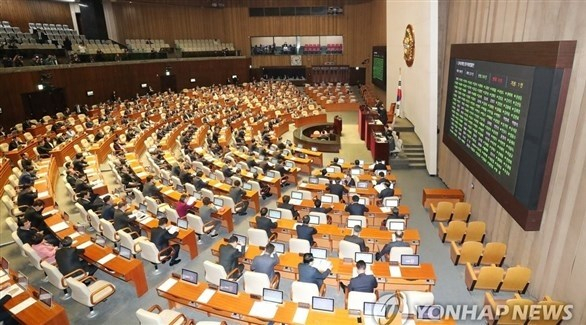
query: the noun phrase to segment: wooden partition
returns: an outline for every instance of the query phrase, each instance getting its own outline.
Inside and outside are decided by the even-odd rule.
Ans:
[[[2,0],[0,3],[0,21],[9,21],[12,27],[19,27],[23,33],[29,31],[28,22],[39,23],[65,24],[73,28],[72,18],[68,2],[64,2],[40,0]]]

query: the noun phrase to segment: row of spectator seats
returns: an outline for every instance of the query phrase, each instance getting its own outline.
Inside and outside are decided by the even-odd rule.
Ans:
[[[22,32],[19,27],[12,27],[8,21],[2,21],[0,24],[0,42],[4,43],[5,42],[9,44],[14,41],[16,41],[15,46],[19,49],[55,49],[55,45],[46,43],[42,44],[37,43],[37,40],[33,34],[29,33]]]
[[[326,47],[326,52],[329,53],[337,53],[341,54],[343,51],[343,44],[327,44]]]
[[[130,51],[136,53],[149,53],[153,51],[159,52],[165,48],[171,47],[163,41],[165,40],[138,39],[127,39],[126,44]]]
[[[40,30],[48,34],[71,35],[71,36],[78,35],[78,33],[76,30],[72,29],[66,24],[61,25],[61,24],[38,23],[29,23],[29,32],[32,33],[35,29]]]
[[[233,43],[223,43],[219,40],[207,39],[179,39],[181,40],[175,40],[176,49],[177,48],[184,52],[200,52],[221,51],[226,49],[229,51],[234,51],[235,49]]]
[[[98,50],[106,54],[120,54],[124,53],[124,50],[110,40],[90,40],[85,46],[86,50],[85,53],[90,54],[96,54]],[[74,52],[76,49],[74,46],[73,48]],[[80,50],[77,51],[80,52]]]
[[[320,44],[305,44],[303,47],[303,53],[306,54],[318,54],[321,52],[321,48]]]

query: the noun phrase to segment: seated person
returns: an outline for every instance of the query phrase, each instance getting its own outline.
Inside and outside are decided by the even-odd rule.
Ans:
[[[339,159],[338,157],[334,157],[331,163],[330,162],[330,166],[336,166],[341,168],[342,167],[340,163],[339,165]]]
[[[101,216],[100,215],[101,218],[109,221],[114,219],[115,210],[112,197],[110,195],[106,195],[103,199],[103,200],[105,204],[102,209]]]
[[[346,206],[345,211],[349,213],[351,215],[359,215],[364,216],[365,212],[367,212],[370,210],[364,205],[359,203],[359,196],[357,195],[353,195],[352,198],[352,203]]]
[[[274,244],[268,243],[265,248],[263,253],[255,257],[252,262],[251,267],[252,271],[266,274],[271,281],[275,275],[279,276],[279,273],[274,270],[275,266],[280,262],[279,258],[274,251]]]
[[[259,174],[256,172],[254,172],[253,175],[253,179],[258,182],[259,185],[261,189],[260,192],[261,196],[264,201],[267,197],[271,197],[272,195],[270,186],[269,186],[265,183],[260,181],[259,178]]]
[[[386,170],[387,168],[387,166],[383,163],[385,162],[377,161],[375,163],[371,165],[369,169],[375,171],[382,170]]]
[[[46,261],[51,264],[55,264],[55,255],[58,247],[53,245],[46,241],[41,233],[38,233],[33,236],[31,243],[30,243],[32,248],[39,256],[42,260]]]
[[[79,257],[84,254],[84,249],[78,249],[71,247],[73,241],[71,237],[68,236],[63,239],[62,243],[62,247],[56,251],[55,256],[57,266],[60,272],[64,275],[68,274],[78,269],[82,269],[90,275],[92,275],[97,271],[97,267],[87,262]]]
[[[161,192],[160,188],[159,188],[155,185],[154,176],[150,175],[146,177],[146,181],[143,187],[143,192],[142,192],[144,196],[150,196],[160,201],[158,202],[163,202],[164,200],[163,194]]]
[[[23,212],[30,206],[32,206],[35,200],[38,196],[38,193],[33,191],[33,187],[29,185],[25,185],[18,194],[17,200],[17,204],[20,211]]]
[[[33,205],[28,208],[27,209],[24,214],[24,219],[31,221],[31,227],[35,228],[39,230],[44,231],[49,229],[44,221],[48,216],[46,217],[41,214],[44,208],[44,202],[38,199],[33,202]]]
[[[326,214],[331,212],[333,209],[332,207],[328,207],[328,208],[321,207],[321,200],[320,200],[316,198],[314,200],[314,208],[310,209],[310,212],[315,212],[326,213]]]
[[[346,235],[343,240],[354,243],[358,245],[359,245],[361,253],[362,252],[367,252],[369,251],[368,247],[366,247],[364,239],[360,238],[359,236],[362,229],[361,225],[356,225],[353,227],[353,231],[352,235]]]
[[[311,265],[314,259],[312,253],[305,253],[303,256],[303,262],[298,264],[299,280],[300,282],[313,283],[317,285],[319,290],[320,289],[324,281],[331,272],[330,268],[324,271],[325,272],[321,272],[316,268]]]
[[[21,174],[19,178],[19,186],[21,187],[25,186],[29,186],[33,184],[37,178],[35,174],[34,170],[32,166],[28,166]]]
[[[199,191],[207,186],[207,184],[206,182],[202,180],[203,174],[204,176],[203,171],[200,170],[196,172],[196,175],[192,178],[192,182],[191,182],[195,187],[196,191]]]
[[[403,220],[405,219],[405,215],[399,214],[399,208],[397,207],[393,207],[391,210],[391,214],[387,215],[387,217],[382,221],[381,225],[381,229],[386,230],[387,230],[386,226],[388,220],[393,219]]]
[[[89,166],[85,159],[83,155],[83,153],[77,153],[73,161],[73,169],[82,174],[84,174],[84,169]]]
[[[271,219],[266,216],[268,211],[267,207],[263,207],[260,211],[260,215],[255,218],[256,224],[256,228],[264,230],[269,238],[274,234],[272,230],[277,228],[278,225],[277,222],[273,222]]]
[[[93,210],[94,212],[98,212],[102,209],[103,205],[103,200],[98,197],[92,201],[90,192],[85,191],[80,193],[79,192],[77,203],[78,203],[83,206],[86,211]]]
[[[179,199],[179,200],[176,204],[175,209],[180,219],[185,219],[187,214],[189,213],[191,208],[195,205],[195,200],[191,205],[187,204],[188,195],[186,194],[182,194]]]
[[[219,249],[219,264],[223,266],[227,274],[230,274],[234,269],[238,270],[231,275],[231,279],[236,279],[240,277],[244,269],[244,265],[239,262],[239,258],[243,256],[240,250],[240,245],[238,245],[238,238],[235,236],[231,236],[228,240],[228,244],[222,244]]]
[[[292,215],[294,219],[298,219],[299,215],[299,213],[298,213],[293,205],[289,204],[290,198],[290,196],[288,195],[284,195],[282,198],[282,203],[278,204],[278,206],[279,208],[291,211]]]
[[[330,194],[337,195],[341,203],[342,201],[343,203],[343,195],[347,193],[348,193],[348,189],[344,186],[341,183],[341,182],[340,178],[336,178],[333,180],[329,182],[331,183],[326,186],[326,190],[328,190]]]
[[[229,196],[231,197],[235,204],[235,211],[240,215],[247,215],[247,209],[249,205],[249,201],[242,198],[247,194],[240,186],[241,184],[239,180],[235,180],[232,185],[229,192]]]
[[[15,136],[15,137],[11,138],[13,139],[9,142],[9,151],[14,150],[20,147],[25,145],[25,142],[22,142],[19,138]]]
[[[153,242],[159,251],[160,252],[164,252],[164,256],[168,256],[171,255],[170,264],[168,265],[172,266],[177,264],[181,262],[181,259],[178,258],[180,248],[178,244],[169,244],[170,239],[176,238],[179,233],[178,231],[172,234],[166,228],[168,221],[167,217],[163,217],[159,219],[159,224],[157,228],[152,229],[150,241]],[[172,249],[170,250],[166,249],[170,246]]]
[[[391,197],[394,196],[395,191],[394,190],[391,186],[390,182],[386,181],[388,182],[384,182],[385,186],[385,188],[379,193],[378,198],[381,202],[382,204],[382,200],[387,197]]]
[[[129,216],[131,215],[125,211],[129,208],[126,201],[124,198],[115,205],[113,220],[113,226],[115,230],[119,230],[128,228],[133,232],[140,234],[140,227],[134,223],[135,218]]]
[[[356,268],[358,275],[350,280],[348,286],[341,282],[339,284],[342,289],[343,293],[354,291],[360,292],[373,293],[376,287],[377,289],[378,283],[375,277],[371,274],[369,275],[365,274],[366,268],[366,263],[361,260],[356,262]]]
[[[202,220],[204,224],[204,232],[210,235],[210,237],[214,238],[218,236],[216,228],[222,223],[219,220],[212,218],[212,214],[218,212],[218,210],[209,197],[204,197],[202,200],[202,205],[199,209],[199,215]],[[201,234],[198,234],[198,238],[201,238]]]
[[[317,234],[317,230],[309,225],[310,218],[307,214],[306,216],[304,216],[302,220],[302,224],[296,226],[297,237],[300,239],[304,239],[309,241],[311,247],[316,245],[313,238],[313,235]]]
[[[390,254],[391,249],[394,247],[410,247],[409,243],[403,241],[403,232],[401,231],[396,231],[395,234],[395,241],[392,241],[386,244],[385,245],[381,251],[376,253],[375,256],[376,260],[380,260],[383,257]]]
[[[25,244],[32,244],[33,237],[40,232],[35,228],[31,228],[31,221],[23,218],[18,218],[17,221],[17,235],[24,245]]]

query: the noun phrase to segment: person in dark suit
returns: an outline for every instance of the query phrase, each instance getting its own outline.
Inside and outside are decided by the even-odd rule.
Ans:
[[[279,208],[291,211],[293,217],[296,219],[299,217],[299,213],[296,211],[294,206],[290,204],[289,205],[290,197],[289,195],[284,195],[282,198],[282,204],[281,202],[278,206]]]
[[[26,152],[20,154],[21,158],[20,163],[22,167],[22,169],[26,169],[25,170],[29,167],[31,167],[34,171],[35,167],[35,163],[31,160]]]
[[[82,153],[77,153],[74,160],[73,161],[73,169],[82,174],[84,174],[84,170],[88,165],[88,163],[86,162],[84,157]]]
[[[189,172],[189,165],[187,164],[186,163],[184,167],[181,171],[179,175],[179,178],[180,180],[183,184],[192,182],[193,175]]]
[[[219,264],[223,266],[227,274],[231,272],[235,269],[239,270],[230,276],[234,279],[239,278],[244,269],[244,264],[239,263],[238,259],[244,255],[240,250],[238,243],[238,240],[236,236],[231,236],[228,240],[228,244],[224,244],[220,246],[219,251]]]
[[[172,247],[172,252],[169,253],[168,250],[166,256],[171,255],[170,266],[176,265],[182,261],[178,257],[180,248],[178,244],[174,244],[170,245],[169,240],[177,237],[179,232],[172,234],[165,228],[168,222],[168,218],[164,217],[159,219],[159,227],[152,229],[150,241],[154,243],[158,250],[161,251],[165,249],[170,246]]]
[[[380,260],[383,256],[390,254],[391,249],[394,247],[410,247],[409,243],[403,241],[403,232],[401,231],[396,231],[395,234],[395,241],[392,241],[386,244],[385,245],[381,250],[381,251],[376,253],[375,256],[376,260]]]
[[[84,253],[84,249],[78,249],[71,247],[73,241],[71,237],[68,236],[63,239],[62,243],[62,247],[56,251],[55,257],[59,271],[63,274],[68,274],[72,272],[77,269],[82,269],[90,275],[92,275],[97,271],[97,267],[88,263],[84,260],[79,257]]]
[[[26,210],[23,217],[31,222],[31,226],[41,231],[48,230],[48,228],[44,222],[45,218],[41,213],[44,208],[44,202],[38,199],[33,202],[33,205]]]
[[[387,168],[387,166],[383,163],[385,162],[377,161],[376,161],[372,168],[373,171],[386,170]]]
[[[114,220],[113,224],[114,230],[118,230],[126,228],[130,228],[131,230],[140,234],[140,228],[133,223],[135,219],[125,212],[127,205],[126,201],[122,200],[116,204],[114,211],[113,220]]]
[[[18,228],[17,229],[17,235],[24,245],[25,244],[31,244],[32,246],[32,241],[33,237],[39,232],[35,229],[31,228],[31,224],[30,220],[19,218],[17,221]]]
[[[377,184],[378,185],[384,183],[389,181],[385,178],[385,173],[381,171],[378,174],[378,178],[376,182]]]
[[[41,139],[36,149],[39,154],[40,157],[42,158],[46,158],[50,157],[50,153],[53,148],[49,146],[45,140],[43,139]]]
[[[235,204],[234,209],[238,215],[247,215],[247,209],[249,205],[249,201],[243,199],[247,193],[240,186],[241,184],[239,180],[235,180],[232,185],[230,189],[228,194],[232,199]]]
[[[303,263],[299,263],[298,267],[299,275],[299,282],[313,283],[317,285],[318,289],[322,287],[323,282],[331,272],[330,268],[322,272],[321,272],[310,264],[313,262],[313,254],[309,253],[305,253],[303,257]]]
[[[16,325],[20,323],[13,318],[12,314],[3,306],[11,299],[12,299],[12,295],[15,295],[18,289],[14,288],[10,290],[12,291],[7,292],[5,296],[0,299],[0,324],[9,325]]]
[[[22,212],[26,211],[27,207],[32,206],[34,202],[34,200],[38,198],[38,193],[33,191],[33,190],[32,186],[28,185],[23,187],[23,188],[19,193],[17,199],[17,205],[19,206],[19,210]]]
[[[394,189],[390,187],[390,183],[388,182],[383,183],[385,184],[386,188],[381,191],[378,196],[378,197],[381,201],[381,203],[383,199],[387,197],[391,197],[394,196]]]
[[[334,157],[331,163],[330,162],[330,166],[336,166],[341,168],[342,167],[339,163],[339,159],[338,157]]]
[[[314,246],[315,244],[313,237],[313,235],[317,234],[317,230],[314,228],[308,225],[310,220],[309,216],[304,216],[302,220],[302,224],[301,225],[297,225],[296,229],[298,238],[308,240],[311,246]]]
[[[317,199],[314,199],[314,208],[311,209],[310,212],[315,212],[326,213],[326,214],[332,211],[333,209],[332,207],[328,207],[328,208],[321,207],[321,200]]]
[[[78,194],[79,198],[78,197],[77,203],[78,203],[83,206],[86,211],[92,210],[95,212],[97,212],[101,210],[103,206],[103,203],[101,199],[99,200],[98,201],[96,196],[96,200],[92,200],[90,192],[84,191]]]
[[[343,194],[348,193],[348,189],[344,186],[341,183],[341,182],[340,178],[337,178],[333,180],[326,186],[326,190],[328,190],[330,194],[336,195],[338,196],[340,201],[344,200],[343,199]]]
[[[273,233],[272,229],[276,229],[278,225],[277,222],[273,222],[271,219],[266,216],[268,211],[267,207],[263,207],[260,211],[260,215],[256,217],[256,228],[264,230],[269,238],[273,235]]]
[[[196,190],[199,191],[207,186],[207,184],[206,182],[202,180],[203,175],[203,171],[200,170],[196,172],[196,174],[192,179],[192,183],[195,187]]]
[[[378,284],[377,280],[373,275],[369,275],[365,274],[366,268],[366,264],[363,260],[356,261],[357,276],[351,279],[347,287],[342,281],[339,284],[345,294],[348,289],[349,292],[354,291],[360,292],[373,293],[375,288],[377,288]]]
[[[266,274],[271,281],[275,275],[279,276],[279,273],[274,271],[275,266],[280,262],[279,258],[275,252],[274,254],[274,244],[268,243],[264,251],[261,255],[256,256],[253,260],[251,266],[252,271]]]
[[[32,167],[33,166],[30,166],[22,172],[19,178],[19,186],[23,187],[24,186],[28,185],[32,185],[37,178]]]
[[[352,235],[346,235],[343,240],[357,244],[360,246],[360,251],[363,252],[368,252],[368,247],[366,247],[364,239],[360,238],[359,236],[362,229],[361,225],[356,225],[353,227],[353,231]]]
[[[105,203],[104,207],[102,209],[101,218],[107,220],[112,220],[114,219],[115,209],[113,205],[113,201],[110,195],[108,195],[103,198],[103,200]]]
[[[380,101],[377,105],[377,112],[379,115],[379,119],[382,123],[383,126],[386,126],[388,122],[388,119],[387,112],[384,106]]]
[[[24,145],[25,143],[21,141],[18,137],[14,136],[16,137],[11,138],[13,139],[9,142],[9,151],[17,149],[18,147]]]
[[[236,173],[232,170],[231,165],[232,162],[229,159],[225,161],[226,165],[222,168],[222,173],[225,178],[229,178],[233,176]]]
[[[142,192],[144,196],[149,196],[157,199],[163,203],[164,199],[162,194],[159,188],[155,185],[153,176],[149,175],[146,179],[146,182],[143,187],[143,191]]]
[[[370,210],[364,205],[359,203],[359,197],[358,195],[354,195],[353,197],[352,195],[352,203],[346,206],[345,211],[349,213],[351,215],[360,215],[364,216],[365,212],[367,212]]]
[[[397,207],[393,207],[391,210],[391,214],[388,214],[386,218],[382,221],[381,225],[381,229],[387,230],[386,225],[387,227],[387,221],[391,219],[399,220],[403,220],[405,219],[405,215],[399,213],[399,208]]]

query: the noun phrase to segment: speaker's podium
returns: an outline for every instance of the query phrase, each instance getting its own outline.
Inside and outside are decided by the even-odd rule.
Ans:
[[[161,88],[160,88],[162,92],[166,91],[170,89],[175,92],[177,92],[177,84],[176,75],[172,74],[169,75],[163,74],[161,75],[160,76],[160,80]]]

